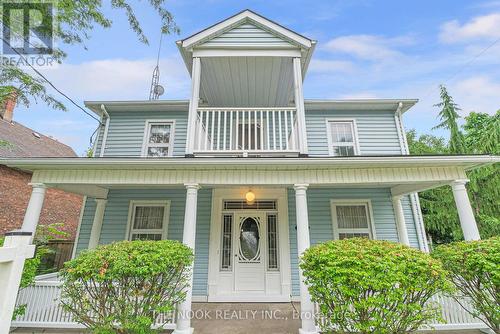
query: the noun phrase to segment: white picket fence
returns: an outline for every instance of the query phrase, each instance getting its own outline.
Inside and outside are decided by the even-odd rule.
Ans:
[[[57,276],[52,274],[37,277],[35,284],[20,291],[18,295],[17,304],[18,306],[26,304],[27,306],[25,314],[12,321],[11,327],[38,328],[56,328],[60,329],[73,328],[77,329],[85,327],[75,321],[70,313],[64,310],[60,302],[61,296],[61,282],[57,280]],[[158,316],[156,323],[157,328],[161,326],[165,329],[175,329],[175,311],[168,314],[162,314]]]
[[[429,324],[421,330],[453,330],[476,329],[488,329],[487,325],[479,319],[474,317],[460,306],[453,298],[444,296],[433,296],[430,303],[441,305],[442,309],[441,313],[444,323],[438,322]],[[325,319],[320,316],[319,307],[316,303],[315,307],[316,317],[316,321],[318,329],[322,327],[321,325],[325,323]],[[460,302],[470,310],[470,305],[465,299]]]
[[[61,283],[55,274],[48,274],[50,275],[39,276],[33,286],[24,289],[19,292],[17,302],[17,306],[27,304],[27,308],[26,313],[12,322],[12,327],[43,328],[85,328],[81,325],[74,321],[71,314],[63,310],[60,303],[61,293],[60,289]],[[483,329],[488,327],[481,320],[473,317],[467,312],[455,301],[451,297],[435,296],[431,301],[442,305],[442,317],[446,323],[439,323],[429,324],[428,329],[445,330],[476,329]],[[175,312],[171,312],[173,313],[160,315],[157,320],[157,326],[164,323],[163,328],[168,329],[175,329]],[[322,320],[318,317],[318,326]],[[468,305],[467,301],[463,300],[463,304]]]

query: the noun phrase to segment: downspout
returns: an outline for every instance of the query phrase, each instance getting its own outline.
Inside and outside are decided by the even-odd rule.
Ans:
[[[103,103],[102,105],[100,106],[103,113],[106,117],[106,120],[104,132],[101,147],[99,157],[103,157],[104,155],[105,147],[107,139],[109,127],[110,119],[110,117]]]
[[[414,218],[417,235],[418,243],[421,250],[425,252],[429,252],[428,244],[422,215],[419,200],[417,193],[413,193],[409,195],[412,212]],[[402,115],[403,103],[399,101],[394,117],[400,143],[401,155],[410,155],[407,139],[402,121]]]

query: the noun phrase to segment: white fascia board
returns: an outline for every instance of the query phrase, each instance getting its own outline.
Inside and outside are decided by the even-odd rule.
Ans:
[[[370,110],[396,110],[399,103],[403,103],[402,113],[407,111],[419,101],[418,99],[347,99],[343,100],[327,99],[305,99],[305,105],[306,109],[314,109],[343,108],[347,108],[347,110],[356,110],[361,109],[369,111]]]
[[[191,47],[199,42],[209,38],[214,35],[220,34],[237,25],[244,20],[252,20],[263,27],[276,33],[287,39],[288,39],[300,45],[305,48],[310,48],[312,45],[311,40],[292,31],[249,10],[245,10],[240,13],[235,15],[200,32],[180,41],[183,48],[187,48]]]
[[[189,104],[189,100],[132,100],[128,101],[84,101],[84,105],[89,109],[98,115],[102,115],[101,105],[104,105],[108,111],[114,111],[118,110],[123,111],[128,110],[132,111],[136,108],[146,108],[150,107],[155,110],[162,107],[167,108],[185,108],[187,109]]]
[[[260,168],[266,168],[271,167],[279,169],[291,169],[326,168],[342,168],[349,167],[356,168],[401,167],[415,168],[422,167],[460,167],[466,170],[500,162],[500,156],[484,155],[486,156],[388,156],[366,157],[360,156],[346,158],[342,157],[314,158],[168,158],[162,159],[140,158],[37,158],[15,159],[0,159],[0,163],[7,166],[27,170],[54,169],[139,169],[153,169],[158,168],[167,169],[192,168],[199,169],[222,168]]]
[[[301,57],[301,53],[299,49],[280,49],[240,49],[197,49],[193,51],[193,57]]]

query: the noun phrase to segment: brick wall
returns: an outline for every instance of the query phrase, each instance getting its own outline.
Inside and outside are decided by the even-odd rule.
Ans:
[[[0,165],[0,236],[6,232],[21,227],[25,212],[31,193],[31,188],[28,184],[31,178],[30,174]],[[67,239],[75,239],[82,202],[82,196],[69,193],[54,189],[48,189],[46,193],[43,208],[40,219],[40,224],[64,223],[63,230],[70,234]]]

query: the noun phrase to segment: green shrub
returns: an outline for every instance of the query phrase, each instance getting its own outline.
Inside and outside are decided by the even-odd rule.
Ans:
[[[91,251],[84,251],[76,258],[66,263],[61,273],[63,283],[62,290],[62,302],[66,310],[70,311],[78,322],[83,324],[95,333],[152,333],[156,331],[151,328],[158,314],[167,313],[173,310],[176,304],[185,299],[185,291],[189,284],[189,269],[194,258],[191,249],[176,241],[164,240],[162,241],[123,241],[100,247]]]
[[[448,272],[448,277],[455,286],[457,291],[453,296],[457,302],[461,303],[465,310],[474,316],[483,318],[487,325],[496,333],[500,333],[500,237],[496,237],[490,239],[478,241],[460,242],[439,246],[433,251],[432,256],[442,261],[444,267]],[[463,302],[463,297],[469,298],[473,308],[467,307]]]
[[[439,319],[439,307],[427,303],[433,295],[450,290],[441,263],[422,252],[400,244],[385,241],[357,238],[328,242],[309,248],[302,257],[300,264],[313,301],[319,304],[321,316],[325,318],[321,329],[325,332],[346,333],[374,333],[381,334],[406,333],[414,331],[423,325]]]

